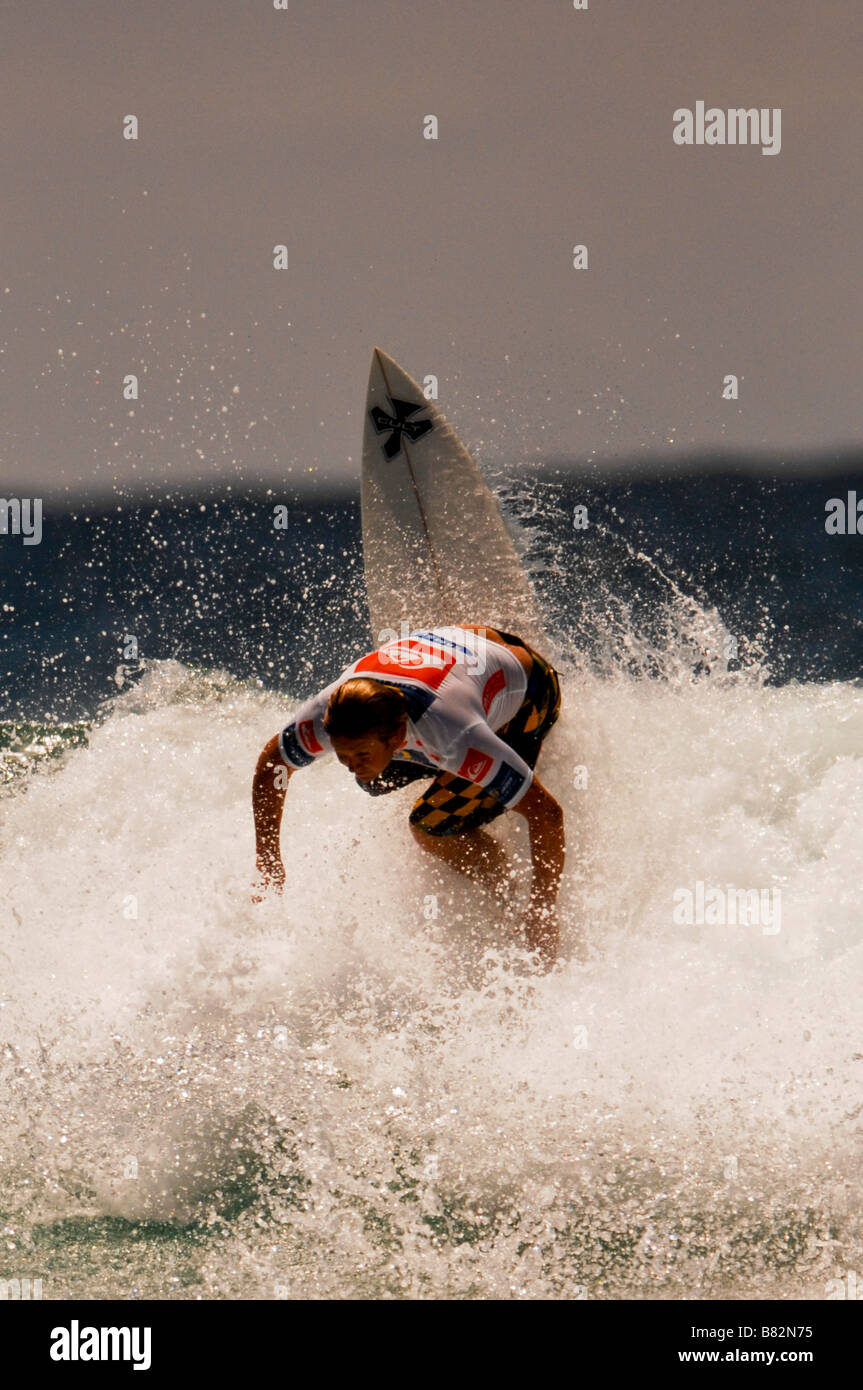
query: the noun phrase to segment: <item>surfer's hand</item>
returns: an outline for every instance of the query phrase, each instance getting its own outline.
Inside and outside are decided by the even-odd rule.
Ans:
[[[257,859],[257,867],[261,877],[260,892],[256,892],[252,900],[257,903],[262,901],[263,892],[273,889],[281,893],[285,883],[285,870],[281,859],[258,854]]]

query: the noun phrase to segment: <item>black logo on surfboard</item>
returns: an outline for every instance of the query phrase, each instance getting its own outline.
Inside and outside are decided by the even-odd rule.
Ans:
[[[379,434],[389,431],[389,439],[381,446],[386,459],[394,459],[402,450],[402,434],[412,442],[416,442],[435,427],[430,419],[414,420],[409,418],[425,407],[387,396],[394,413],[389,415],[382,407],[375,406],[369,413],[376,430]]]

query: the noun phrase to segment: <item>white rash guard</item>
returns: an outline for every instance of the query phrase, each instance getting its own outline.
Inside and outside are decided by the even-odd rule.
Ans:
[[[355,661],[336,680],[301,705],[279,737],[279,751],[284,762],[293,769],[304,767],[333,749],[322,721],[331,694],[353,676],[365,677],[393,685],[404,691],[408,714],[405,744],[393,755],[395,761],[423,762],[433,771],[447,771],[494,792],[508,809],[514,807],[525,795],[533,779],[532,769],[494,733],[516,713],[526,696],[527,672],[515,655],[499,643],[456,626],[414,630],[406,637],[389,643]]]

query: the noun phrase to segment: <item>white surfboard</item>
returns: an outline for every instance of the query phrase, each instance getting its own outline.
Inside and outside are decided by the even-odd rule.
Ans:
[[[374,349],[366,405],[362,468],[362,520],[365,575],[373,636],[389,630],[465,622],[493,626],[519,636],[545,654],[553,645],[545,633],[538,602],[494,497],[473,460],[435,403],[427,399],[418,384],[381,350]]]

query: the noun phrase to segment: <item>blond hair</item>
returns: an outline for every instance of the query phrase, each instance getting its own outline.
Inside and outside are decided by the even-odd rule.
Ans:
[[[407,711],[404,694],[397,687],[365,677],[354,677],[341,684],[329,699],[323,721],[324,728],[330,737],[347,738],[358,738],[370,733],[385,741],[392,737],[400,728]]]

